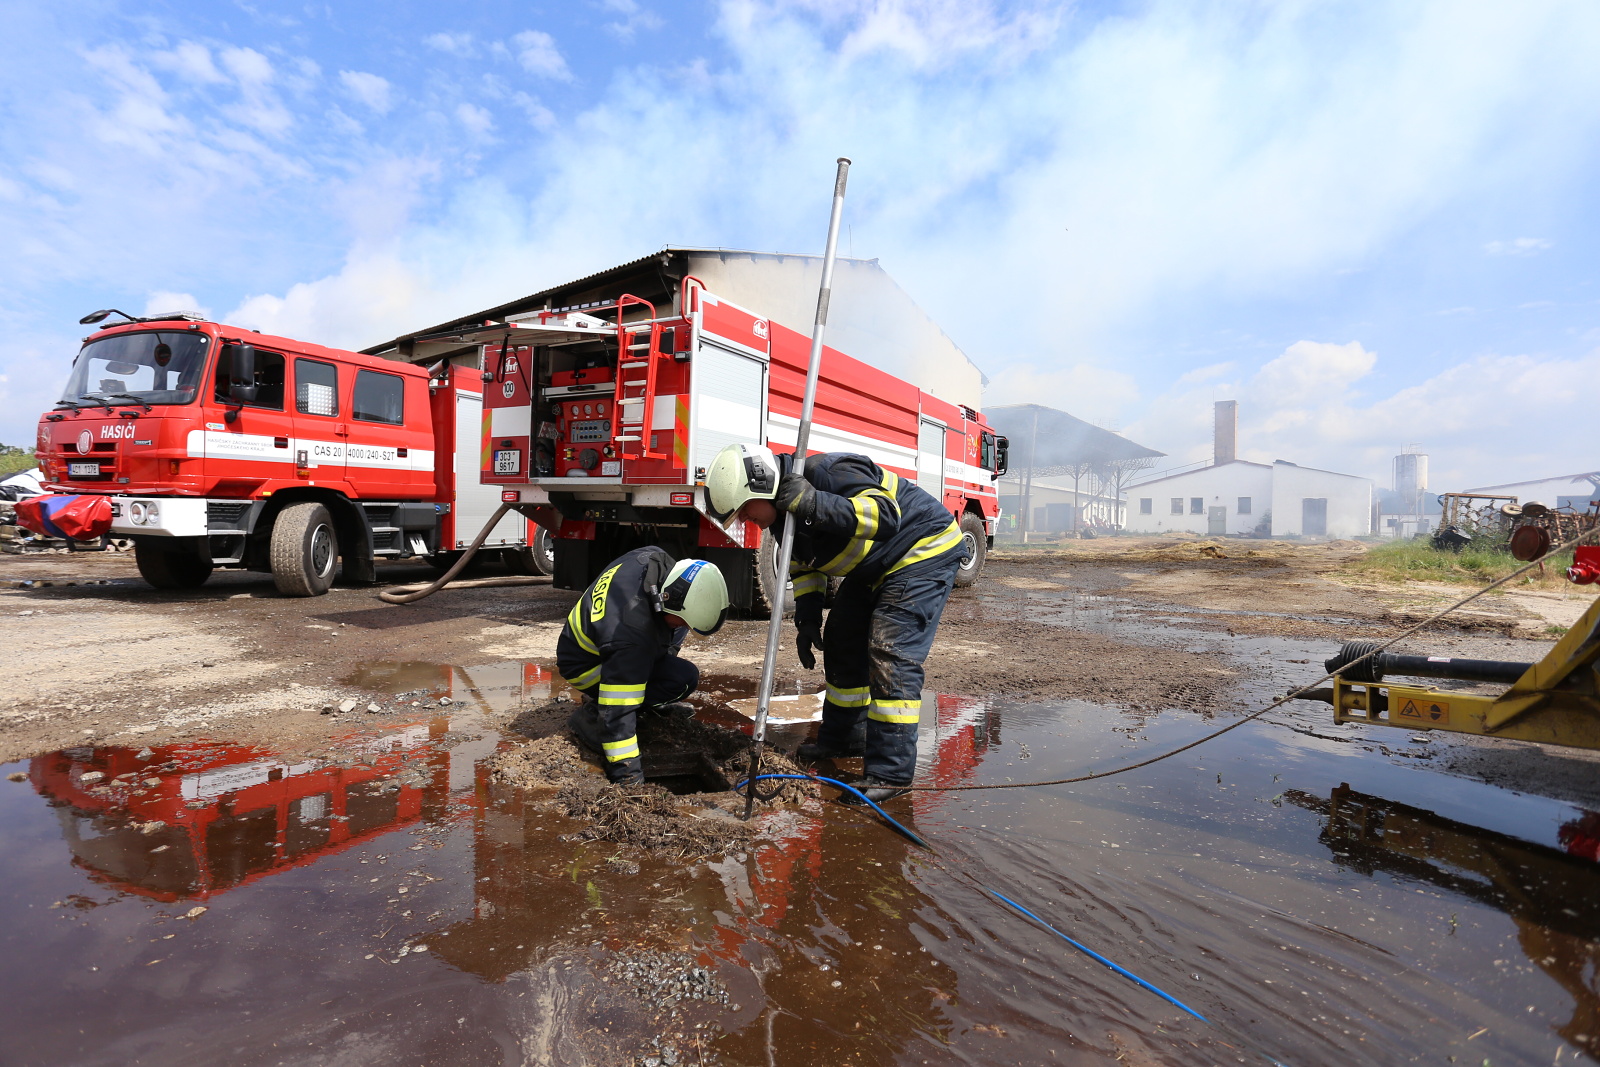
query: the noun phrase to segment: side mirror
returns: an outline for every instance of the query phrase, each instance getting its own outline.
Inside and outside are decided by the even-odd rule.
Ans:
[[[253,346],[244,344],[230,346],[229,397],[237,402],[246,403],[255,401],[259,392],[255,379],[256,370],[255,363],[256,352]]]
[[[112,313],[110,309],[104,309],[92,312],[80,318],[79,323],[83,325],[88,325],[97,323],[102,321]]]
[[[995,471],[992,479],[997,480],[1008,472],[1009,452],[1009,438],[1002,436],[997,436],[995,440]]]

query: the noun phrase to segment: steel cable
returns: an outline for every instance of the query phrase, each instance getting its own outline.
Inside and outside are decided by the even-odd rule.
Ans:
[[[1319,684],[1380,653],[1481,596],[1532,570],[1557,555],[1569,551],[1593,537],[1594,530],[1579,535],[1543,555],[1419,622],[1340,667],[1339,672],[1327,672],[1312,682],[1293,690],[1263,707],[1203,737],[1153,757],[1118,768],[1073,777],[1028,782],[954,785],[911,785],[902,787],[914,791],[939,792],[1014,789],[1081,783],[1133,771],[1165,760],[1206,743],[1254,720],[1310,691]]]

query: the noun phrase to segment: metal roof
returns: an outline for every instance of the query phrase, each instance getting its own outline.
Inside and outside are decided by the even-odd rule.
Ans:
[[[821,259],[820,254],[767,252],[739,249],[669,245],[633,260],[534,293],[499,305],[405,333],[383,343],[361,349],[364,353],[376,355],[396,349],[404,342],[419,336],[447,331],[465,324],[480,322],[487,319],[500,320],[506,316],[542,308],[556,294],[595,287],[607,280],[639,270],[654,260],[660,260],[658,267],[667,267],[675,254],[724,254],[771,258]],[[837,257],[852,262],[874,264],[877,259],[852,259],[848,257]]]

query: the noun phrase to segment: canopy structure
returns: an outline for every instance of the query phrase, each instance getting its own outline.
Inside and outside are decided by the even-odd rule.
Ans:
[[[1056,506],[1070,509],[1070,528],[1076,532],[1085,514],[1112,526],[1121,526],[1121,494],[1127,483],[1165,454],[1057,409],[1026,403],[987,409],[984,415],[997,432],[1009,438],[1011,498],[1018,520],[1018,532],[1023,538],[1040,524],[1034,512],[1036,497],[1046,501],[1041,510]]]

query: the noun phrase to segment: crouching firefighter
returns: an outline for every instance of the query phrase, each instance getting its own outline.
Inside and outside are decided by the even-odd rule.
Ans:
[[[735,517],[781,533],[783,522],[796,521],[792,565],[799,660],[807,670],[815,667],[815,648],[823,651],[827,690],[817,741],[799,748],[802,761],[861,756],[866,777],[852,784],[876,803],[901,794],[914,778],[924,665],[965,551],[959,526],[949,510],[925,491],[860,455],[840,453],[813,455],[796,471],[793,455],[778,457],[761,445],[729,445],[716,456],[706,475],[709,512],[722,523]],[[843,578],[823,631],[823,608],[829,575]],[[845,803],[860,803],[847,793]]]
[[[569,613],[557,645],[557,666],[562,678],[585,695],[585,701],[569,720],[569,727],[583,743],[602,755],[608,780],[619,785],[644,781],[636,728],[640,710],[655,710],[686,698],[698,686],[699,669],[677,654],[689,630],[706,637],[721,628],[730,602],[724,578],[717,566],[702,560],[674,560],[666,551],[654,546],[637,549],[618,558],[583,593]]]

